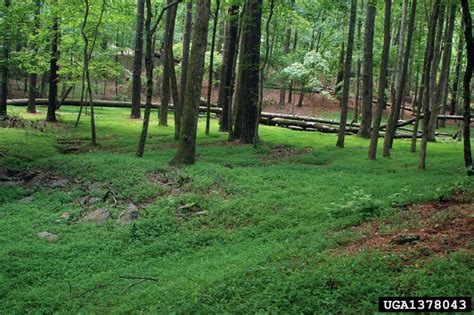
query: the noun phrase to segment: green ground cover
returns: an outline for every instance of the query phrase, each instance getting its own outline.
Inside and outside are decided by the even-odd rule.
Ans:
[[[391,159],[366,160],[368,141],[351,135],[346,139],[346,149],[335,148],[336,136],[310,132],[300,132],[274,127],[261,126],[262,145],[256,150],[249,146],[226,143],[226,136],[217,132],[217,123],[213,121],[211,136],[204,136],[204,124],[199,123],[197,165],[180,169],[169,168],[168,164],[175,152],[172,127],[158,127],[155,118],[150,130],[144,158],[134,156],[142,121],[128,119],[129,109],[97,109],[98,148],[79,141],[79,152],[62,155],[66,143],[89,138],[87,117],[77,130],[72,126],[77,108],[65,107],[59,111],[60,123],[45,130],[9,128],[0,130],[0,151],[6,155],[0,161],[0,167],[16,170],[35,170],[69,180],[67,185],[54,188],[38,183],[0,186],[0,313],[211,313],[273,312],[278,313],[371,313],[376,310],[378,296],[403,295],[471,295],[473,290],[472,253],[464,249],[445,255],[435,255],[420,262],[407,263],[398,255],[375,250],[364,250],[358,255],[346,255],[343,247],[362,236],[351,227],[370,220],[383,220],[397,215],[403,205],[431,200],[451,194],[455,189],[473,190],[473,182],[465,178],[461,143],[448,140],[429,144],[427,171],[417,170],[418,154],[409,154],[409,141],[396,140]],[[98,224],[82,222],[79,218],[95,207],[110,209],[114,218]],[[140,219],[131,224],[116,223],[117,215],[131,202],[141,207]],[[111,198],[86,208],[78,201],[85,197],[101,198],[110,190],[117,201],[115,208]],[[58,235],[58,241],[49,242],[36,236],[42,230]],[[44,116],[24,114],[24,108],[15,108],[12,113],[34,121]],[[72,215],[66,220],[58,219],[66,211]],[[150,277],[154,280],[131,279],[130,276]]]

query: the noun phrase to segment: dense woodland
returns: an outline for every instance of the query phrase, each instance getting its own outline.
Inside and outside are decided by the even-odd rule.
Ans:
[[[452,118],[461,121],[457,137],[464,138],[466,168],[472,173],[470,141],[472,53],[472,23],[469,1],[366,1],[250,1],[167,1],[161,4],[151,1],[14,1],[5,0],[3,6],[2,31],[2,82],[1,115],[5,118],[13,84],[23,84],[28,97],[28,112],[36,113],[37,98],[48,98],[47,122],[55,122],[57,109],[72,96],[79,96],[78,125],[85,106],[90,108],[91,140],[94,146],[97,142],[94,108],[111,84],[115,87],[114,100],[131,101],[131,118],[143,118],[143,126],[137,150],[137,156],[143,156],[152,109],[158,108],[158,125],[168,126],[168,111],[173,110],[175,137],[179,144],[174,164],[194,164],[197,118],[200,104],[206,107],[206,133],[209,133],[211,110],[218,107],[219,131],[229,133],[229,139],[256,145],[259,141],[258,127],[264,107],[264,87],[279,88],[279,107],[287,103],[302,107],[306,93],[330,93],[341,101],[337,146],[344,147],[348,124],[356,126],[359,137],[372,139],[368,159],[375,159],[379,137],[383,136],[383,156],[388,158],[399,126],[412,125],[412,152],[416,152],[418,135],[421,134],[419,168],[425,169],[428,142],[436,140],[436,130]],[[212,103],[213,86],[218,87],[217,105]],[[403,122],[406,106],[414,119]],[[381,123],[384,112],[388,118],[382,132]],[[353,109],[352,121],[348,121],[348,112]],[[203,81],[207,87],[207,93],[203,93]],[[156,96],[158,104],[152,103]]]
[[[374,313],[374,298],[384,295],[469,295],[473,286],[465,277],[472,269],[472,183],[461,174],[474,175],[472,153],[474,40],[472,22],[473,0],[2,0],[0,18],[0,128],[0,222],[6,217],[0,239],[7,244],[0,259],[0,297],[4,312],[142,312],[215,313],[229,312]],[[36,235],[57,248],[31,243],[26,233],[33,235],[40,229],[48,229]],[[48,272],[33,268],[17,281],[15,274],[28,268],[32,258]],[[61,285],[46,284],[52,295],[41,290],[43,277]],[[39,257],[16,259],[37,248]],[[91,254],[77,254],[72,248],[90,248]],[[20,232],[20,247],[8,237]],[[79,267],[75,254],[92,265]],[[83,227],[79,222],[100,222],[96,227]],[[364,252],[365,247],[379,249],[381,255]],[[374,241],[352,241],[358,234]],[[128,226],[117,226],[108,219],[115,218]],[[413,203],[439,201],[417,208]],[[77,269],[77,274],[58,272],[70,268]],[[117,281],[130,281],[119,291]],[[109,302],[122,293],[123,302]],[[157,308],[150,297],[160,295]],[[434,280],[442,273],[447,284]],[[439,234],[452,239],[431,239]],[[153,264],[159,260],[166,272]],[[55,213],[44,211],[53,206]]]

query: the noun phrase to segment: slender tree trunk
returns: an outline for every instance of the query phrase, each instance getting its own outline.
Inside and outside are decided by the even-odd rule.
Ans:
[[[455,70],[453,80],[451,97],[450,106],[450,115],[454,115],[457,111],[457,104],[459,85],[459,78],[461,74],[461,69],[463,54],[463,36],[459,36],[457,49],[457,53]],[[465,26],[460,27],[463,29],[464,27]]]
[[[236,110],[236,119],[234,129],[234,135],[243,143],[253,143],[254,139],[256,124],[258,97],[259,99],[259,78],[260,56],[261,25],[263,0],[248,0],[245,4],[242,21],[241,32],[241,48],[238,79],[236,89],[236,98],[235,102]]]
[[[229,118],[230,114],[229,105],[232,95],[233,66],[236,58],[236,48],[238,41],[238,13],[239,9],[238,6],[232,6],[228,12],[228,20],[226,21],[226,25],[223,54],[222,64],[220,74],[220,82],[218,100],[218,105],[222,110],[222,114],[220,118],[220,132],[229,132]]]
[[[434,62],[433,58],[435,46],[436,26],[438,19],[440,8],[440,0],[435,0],[434,5],[433,12],[431,18],[428,32],[426,49],[427,51],[426,56],[424,74],[423,72],[425,86],[424,90],[423,103],[423,111],[424,115],[423,122],[423,135],[421,143],[420,154],[419,168],[422,170],[426,169],[427,138],[429,124],[429,120],[431,112],[430,105],[430,94],[431,90],[430,77],[430,70],[432,67]]]
[[[441,109],[444,114],[447,100],[447,95],[449,72],[451,64],[452,41],[453,37],[455,16],[456,16],[457,5],[451,3],[449,17],[446,24],[446,31],[444,37],[444,48],[443,55],[441,72],[437,91],[436,92],[436,102],[434,103],[433,110],[430,120],[429,125],[429,130],[428,141],[435,141],[436,139],[435,132],[437,125],[438,120],[437,117]]]
[[[155,44],[154,35],[159,24],[166,10],[176,10],[176,6],[180,2],[179,0],[169,3],[163,8],[152,26],[152,7],[151,0],[146,0],[146,6],[145,31],[146,38],[145,41],[146,45],[145,52],[145,57],[146,87],[146,96],[144,116],[142,129],[136,154],[139,158],[143,156],[144,152],[151,112],[153,92],[153,73],[154,63],[153,61]],[[175,92],[173,97],[179,98],[177,88],[176,78],[175,76],[174,90]]]
[[[5,25],[3,43],[3,52],[2,50],[3,59],[1,63],[1,87],[0,94],[1,92],[0,105],[0,118],[7,116],[7,96],[8,92],[9,70],[9,66],[10,44],[10,21],[6,21]],[[8,18],[8,12],[10,8],[11,4],[11,0],[4,0],[5,11],[7,11],[6,15]]]
[[[57,105],[57,101],[58,75],[58,64],[59,54],[58,50],[59,32],[59,24],[58,17],[56,16],[53,18],[51,46],[50,68],[49,81],[49,97],[47,114],[46,121],[51,122],[57,122],[55,113]],[[56,4],[56,0],[55,0],[54,4]]]
[[[159,109],[159,126],[168,126],[168,110],[170,98],[171,90],[170,79],[171,75],[170,71],[171,65],[175,61],[171,60],[170,51],[172,50],[174,35],[176,15],[176,10],[172,9],[167,11],[166,16],[164,43],[163,60],[163,77],[161,91],[162,95],[161,100],[161,105]],[[168,0],[167,4],[170,5],[174,0]]]
[[[337,147],[344,148],[346,127],[348,110],[349,95],[350,85],[350,79],[352,64],[352,56],[353,52],[354,40],[355,25],[357,14],[357,0],[351,0],[351,10],[349,28],[347,43],[347,48],[344,66],[343,84],[341,104],[341,116],[338,137],[337,143]]]
[[[292,79],[289,84],[288,93],[288,103],[293,104],[293,89],[294,83]],[[296,51],[298,39],[298,33],[296,29],[295,28],[294,36],[293,47],[293,51]],[[294,3],[293,4],[294,6]]]
[[[146,96],[144,116],[143,125],[136,154],[138,157],[142,157],[144,153],[145,145],[148,132],[148,129],[151,112],[153,91],[153,69],[154,65],[153,60],[153,35],[151,27],[152,15],[152,9],[151,0],[145,0],[146,2],[145,32],[146,36],[145,43],[146,43],[145,54],[145,58],[146,86]]]
[[[354,109],[354,117],[353,119],[356,124],[358,122],[360,103],[360,88],[361,67],[361,60],[360,56],[361,52],[361,36],[362,20],[362,15],[364,4],[363,6],[364,1],[362,0],[361,0],[360,5],[360,12],[358,20],[357,35],[357,59],[356,82],[355,102]]]
[[[30,73],[28,77],[29,86],[28,91],[28,101],[27,112],[32,113],[36,113],[36,108],[37,86],[37,69],[35,69],[34,72]],[[34,40],[32,49],[34,53],[35,59],[38,52],[38,42],[37,44],[39,30],[40,26],[40,20],[41,0],[35,0],[35,5],[34,28],[33,32]],[[35,61],[35,68],[37,65]]]
[[[264,58],[262,64],[259,69],[259,95],[257,113],[255,131],[253,139],[254,140],[253,144],[255,149],[257,147],[257,143],[259,140],[259,128],[260,116],[262,109],[263,105],[264,79],[264,75],[266,67],[268,62],[270,51],[270,25],[274,12],[275,3],[274,0],[270,0],[269,7],[269,13],[267,21],[265,27],[265,51]]]
[[[193,6],[192,2],[186,2],[186,9],[184,27],[183,42],[183,46],[181,66],[181,71],[180,86],[179,97],[180,103],[178,108],[176,108],[176,104],[174,110],[176,114],[175,119],[175,137],[177,133],[179,139],[180,132],[181,120],[183,109],[184,95],[185,95],[188,70],[189,62],[189,55],[191,38],[192,26],[192,10]]]
[[[288,54],[290,50],[291,34],[291,19],[289,19],[287,28],[286,29],[285,37],[283,47],[283,54],[286,55]],[[280,89],[280,93],[279,104],[281,107],[285,106],[286,100],[286,92],[287,84],[285,80],[282,85]]]
[[[381,60],[379,79],[378,96],[377,105],[375,113],[368,156],[368,160],[375,160],[376,158],[379,133],[382,116],[386,103],[386,95],[385,91],[387,87],[388,65],[390,55],[391,29],[392,0],[385,0],[384,25],[384,36],[382,53]]]
[[[413,36],[417,2],[416,0],[412,0],[410,18],[408,27],[405,51],[399,51],[399,59],[402,59],[401,73],[397,76],[395,104],[392,104],[391,116],[385,133],[384,144],[384,148],[383,157],[389,157],[399,118],[400,111],[404,106],[405,92],[408,70],[409,61],[411,53],[412,39]],[[404,37],[401,37],[399,47],[403,46]],[[401,34],[405,32],[405,26],[401,26]],[[406,24],[403,18],[402,19],[402,24]]]
[[[209,136],[210,126],[210,107],[212,99],[213,77],[213,73],[214,55],[216,35],[217,31],[218,21],[220,6],[220,0],[216,0],[216,6],[214,14],[214,18],[212,34],[211,39],[210,62],[208,80],[207,103],[206,121],[205,134]]]
[[[177,165],[187,165],[195,163],[196,138],[198,111],[200,101],[202,82],[204,71],[204,61],[207,44],[208,26],[210,10],[210,0],[196,0],[196,15],[192,40],[192,45],[190,54],[190,58],[184,103],[180,138],[177,151],[175,157],[171,163]]]
[[[361,123],[359,131],[359,135],[364,138],[370,138],[371,131],[372,113],[373,87],[373,45],[375,21],[376,9],[375,0],[368,0],[368,4],[365,28],[364,45],[364,57],[363,80],[362,89],[363,87],[362,100],[362,114]]]
[[[132,101],[131,118],[141,118],[141,76],[142,72],[143,50],[143,39],[144,17],[144,0],[137,0],[137,15],[135,31],[134,56],[133,66],[132,85]]]
[[[471,110],[470,106],[471,100],[471,81],[474,68],[474,43],[472,29],[472,20],[468,0],[461,0],[461,4],[462,8],[464,25],[464,33],[466,42],[467,60],[467,64],[463,80],[464,115],[463,137],[464,135],[464,160],[467,171],[467,175],[470,176],[474,175],[472,159],[471,146],[470,130]]]
[[[344,70],[345,65],[345,61],[344,57],[345,53],[345,43],[343,42],[342,41],[339,51],[338,66],[339,64],[336,80],[336,87],[335,89],[336,97],[339,98],[342,90],[343,90]]]

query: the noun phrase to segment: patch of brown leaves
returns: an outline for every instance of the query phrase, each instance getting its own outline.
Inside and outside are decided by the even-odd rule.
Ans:
[[[262,160],[262,162],[276,162],[276,161],[285,159],[304,154],[311,152],[311,148],[306,148],[300,149],[282,146],[279,145],[271,147],[270,152],[267,154],[263,155]]]
[[[404,259],[419,258],[424,256],[439,255],[445,254],[462,249],[473,251],[474,241],[473,237],[474,225],[474,204],[470,196],[465,194],[458,194],[444,201],[432,202],[411,205],[394,217],[383,221],[372,221],[353,228],[355,232],[361,233],[362,237],[356,241],[345,246],[344,251],[349,254],[359,253],[363,249],[375,249],[398,254]]]

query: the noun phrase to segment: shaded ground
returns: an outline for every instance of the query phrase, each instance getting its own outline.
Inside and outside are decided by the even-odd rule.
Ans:
[[[445,255],[460,250],[467,250],[474,254],[474,234],[474,208],[473,195],[465,192],[445,198],[439,201],[409,205],[399,210],[395,217],[367,222],[351,229],[355,232],[359,233],[363,236],[356,241],[346,245],[344,250],[351,254],[355,254],[367,249],[376,250],[381,250],[388,253],[395,253],[399,255],[405,260],[412,260],[416,258],[427,257],[434,255]]]
[[[473,182],[465,177],[461,142],[429,143],[428,168],[423,173],[417,169],[419,155],[409,153],[410,141],[395,140],[391,159],[367,160],[368,140],[347,136],[346,149],[335,148],[336,135],[294,131],[261,125],[261,144],[257,147],[226,142],[227,134],[219,133],[216,120],[212,120],[210,135],[205,136],[203,120],[198,121],[197,165],[177,169],[168,166],[176,151],[172,115],[169,127],[158,126],[154,110],[144,157],[136,158],[135,152],[143,121],[130,119],[128,109],[96,108],[98,147],[91,147],[89,123],[85,118],[77,128],[73,127],[78,108],[64,107],[58,111],[59,124],[48,124],[43,133],[29,127],[0,129],[0,167],[6,183],[0,190],[0,313],[85,313],[96,314],[119,313],[219,313],[308,313],[363,314],[376,312],[378,296],[443,296],[470,295],[473,286],[471,249],[455,241],[447,251],[414,258],[422,264],[407,264],[402,251],[366,250],[340,253],[344,245],[360,242],[365,231],[370,234],[370,227],[379,223],[378,234],[396,236],[401,233],[420,233],[418,227],[404,222],[415,222],[415,216],[397,217],[394,213],[412,213],[394,206],[443,200],[453,192],[452,187],[473,191]],[[452,217],[432,207],[418,221],[437,219],[428,225],[440,224],[436,234],[448,234],[444,222],[465,228],[465,216],[461,213]],[[25,108],[9,108],[12,115],[35,121],[39,116],[25,113]]]

